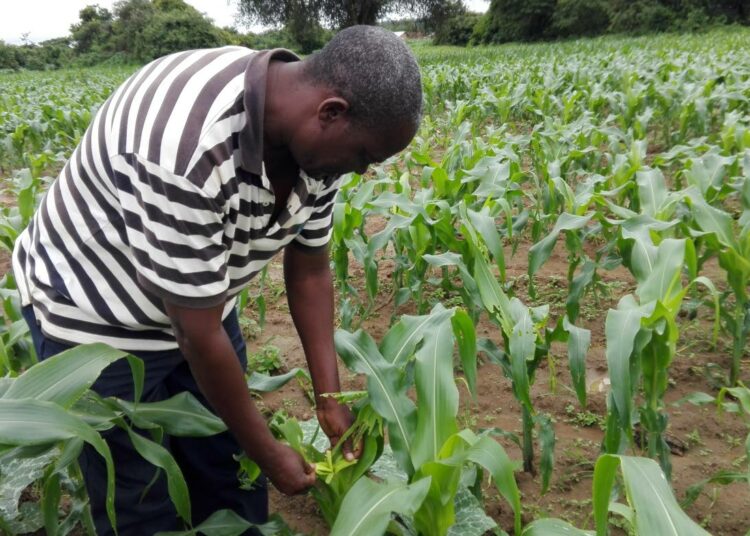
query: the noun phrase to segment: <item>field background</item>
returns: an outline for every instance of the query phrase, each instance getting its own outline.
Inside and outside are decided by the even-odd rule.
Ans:
[[[699,163],[708,169],[704,196],[731,216],[735,231],[742,234],[742,209],[750,178],[750,31],[730,28],[693,36],[670,35],[638,38],[602,38],[550,44],[501,46],[463,49],[412,43],[424,69],[427,101],[425,122],[406,152],[373,169],[364,179],[352,177],[339,202],[362,213],[361,232],[333,244],[350,260],[345,280],[337,279],[337,298],[346,328],[362,327],[377,341],[399,315],[424,313],[436,302],[464,307],[456,274],[426,265],[420,275],[406,253],[395,251],[393,242],[366,259],[351,245],[385,230],[395,212],[374,202],[383,192],[401,193],[404,179],[414,200],[422,187],[433,188],[436,168],[459,181],[481,167],[482,158],[492,158],[509,168],[493,171],[503,184],[516,222],[524,210],[529,221],[512,236],[504,235],[504,288],[528,306],[549,305],[550,326],[566,314],[572,258],[596,263],[596,277],[582,296],[576,325],[591,331],[591,344],[585,357],[587,406],[581,407],[569,372],[567,346],[556,342],[539,366],[530,394],[534,409],[551,417],[556,434],[555,461],[549,492],[541,494],[541,477],[518,471],[525,522],[549,516],[562,518],[581,528],[593,529],[591,490],[594,464],[601,451],[611,382],[607,364],[606,316],[625,295],[637,293],[639,281],[623,262],[605,262],[609,255],[618,256],[618,222],[627,216],[603,201],[608,191],[625,188],[607,199],[635,213],[647,205],[637,194],[636,173],[660,170],[667,192],[700,186]],[[6,221],[21,217],[31,183],[39,195],[60,170],[99,105],[136,67],[119,67],[45,73],[0,73],[0,174],[5,188],[1,200]],[[698,391],[716,397],[732,366],[733,338],[724,325],[715,343],[712,339],[715,315],[707,292],[690,290],[676,318],[679,329],[664,402],[676,497],[683,500],[689,487],[721,471],[747,472],[745,440],[749,430],[741,415],[718,410],[715,404],[694,405],[682,399]],[[251,287],[243,320],[253,367],[276,374],[305,364],[286,305],[280,259],[274,259],[262,284]],[[482,356],[478,371],[478,399],[473,401],[459,380],[461,426],[477,430],[495,428],[521,435],[521,407],[502,369]],[[725,485],[709,484],[686,512],[713,535],[742,535],[750,529],[750,490],[746,481]],[[588,226],[570,232],[577,249],[566,248],[567,232],[561,234],[547,261],[529,278],[530,249],[549,233],[562,212],[595,215]],[[271,505],[293,527],[306,534],[327,535],[327,528],[310,496],[289,498],[273,493]],[[302,421],[314,415],[305,382],[293,382],[273,393],[258,396],[258,402],[269,415],[280,409]],[[728,311],[736,305],[726,275],[706,241],[699,273],[713,282]],[[680,220],[679,229],[647,233],[657,245],[664,239],[691,236],[683,230],[697,228],[679,201],[649,215],[658,220]],[[485,510],[504,530],[511,531],[513,514],[491,485],[486,487]],[[497,325],[481,315],[476,334],[502,344]],[[4,226],[0,274],[8,273],[13,231]],[[344,390],[365,389],[364,380],[340,365]],[[468,199],[478,211],[485,201],[470,192],[446,199],[450,205]],[[354,187],[358,181],[374,181],[370,199],[357,199]],[[514,460],[521,460],[522,452],[511,439],[498,438]],[[740,379],[747,378],[747,348],[741,350]],[[584,200],[592,177],[603,177],[591,189],[602,196]],[[567,199],[555,177],[561,177],[576,195]],[[33,503],[39,496],[32,485],[23,498]],[[414,255],[444,254],[438,245]],[[400,288],[408,288],[409,300],[398,298]],[[643,450],[633,446],[627,453],[645,455]],[[724,158],[718,164],[706,155]],[[438,196],[432,189],[427,202]]]

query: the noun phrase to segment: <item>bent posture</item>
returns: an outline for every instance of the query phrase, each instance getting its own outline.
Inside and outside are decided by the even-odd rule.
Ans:
[[[192,393],[224,419],[230,432],[207,438],[166,437],[164,443],[181,466],[190,489],[195,524],[218,509],[231,508],[250,521],[263,522],[267,516],[267,493],[263,484],[250,491],[239,490],[232,456],[244,450],[278,489],[287,494],[302,492],[314,483],[314,473],[299,455],[273,438],[244,383],[245,347],[238,325],[234,298],[277,252],[283,249],[285,280],[290,311],[301,340],[313,380],[319,421],[334,444],[353,422],[350,410],[322,394],[340,390],[333,340],[333,297],[327,245],[331,232],[333,205],[342,173],[359,172],[403,149],[415,135],[420,119],[422,99],[419,69],[409,49],[389,31],[363,25],[340,32],[322,51],[303,60],[283,49],[257,52],[238,47],[180,52],[154,61],[131,76],[105,102],[15,247],[13,268],[38,355],[41,360],[79,343],[104,342],[143,358],[147,370],[142,401],[162,400],[184,390]],[[156,469],[136,453],[125,433],[117,429],[105,434],[116,462],[116,506],[120,536],[142,535],[180,528],[163,477],[148,489]],[[80,457],[98,534],[113,534],[105,513],[106,472],[103,460],[88,447]],[[132,378],[124,359],[107,368],[93,387],[101,395],[133,399]]]

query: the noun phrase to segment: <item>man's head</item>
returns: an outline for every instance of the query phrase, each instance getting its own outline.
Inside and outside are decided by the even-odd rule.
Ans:
[[[303,65],[304,82],[316,89],[318,106],[298,128],[290,142],[289,147],[295,159],[302,169],[312,176],[355,172],[363,173],[369,164],[381,161],[405,148],[416,133],[421,119],[422,105],[421,77],[417,62],[408,47],[392,32],[374,26],[354,26],[341,31],[319,52],[305,59]]]

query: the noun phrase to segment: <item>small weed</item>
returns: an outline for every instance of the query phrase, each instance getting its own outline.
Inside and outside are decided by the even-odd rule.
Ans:
[[[603,430],[605,425],[605,421],[603,417],[587,410],[581,411],[576,411],[574,404],[568,404],[565,409],[568,418],[566,420],[568,423],[583,427],[588,427],[597,426]]]
[[[689,448],[697,445],[703,446],[704,444],[701,437],[699,432],[697,429],[693,429],[693,431],[686,436],[688,442]]]
[[[298,407],[298,401],[296,400],[291,399],[287,398],[284,398],[282,402],[282,407],[285,412],[291,415],[293,414],[293,410]]]
[[[268,341],[258,352],[248,353],[248,370],[266,374],[277,371],[283,366],[280,357],[280,349],[273,345]]]
[[[728,434],[721,434],[721,437],[726,441],[730,448],[736,448],[740,447],[743,443],[743,439],[732,435],[727,433]]]
[[[247,314],[243,314],[238,317],[241,332],[244,340],[256,340],[261,334],[262,330],[259,324],[254,318],[250,318]]]

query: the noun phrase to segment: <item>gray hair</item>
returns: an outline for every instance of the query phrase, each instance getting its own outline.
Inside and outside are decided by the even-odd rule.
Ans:
[[[420,71],[416,59],[406,44],[392,32],[379,27],[360,25],[347,28],[338,33],[323,49],[305,60],[307,76],[315,83],[327,86],[348,102],[350,107],[349,112],[353,124],[359,124],[368,128],[382,129],[408,123],[416,130],[421,119],[422,109],[422,91]]]

